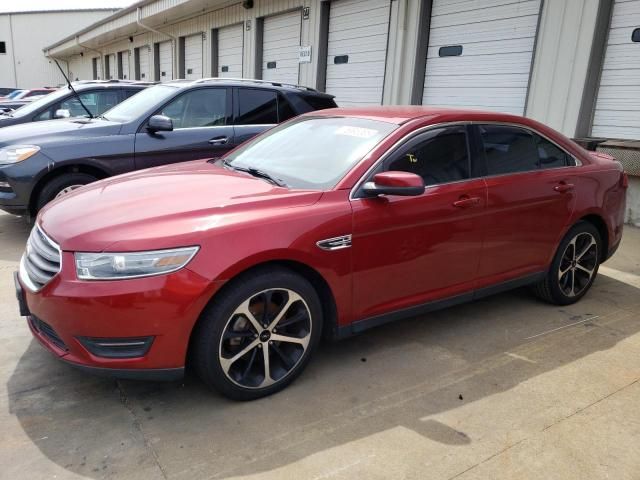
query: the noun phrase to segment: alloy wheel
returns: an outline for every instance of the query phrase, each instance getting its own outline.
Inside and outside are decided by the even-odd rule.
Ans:
[[[78,185],[71,185],[61,190],[56,194],[54,198],[59,198],[68,193],[78,188],[84,186],[80,184],[76,184]]]
[[[558,272],[558,278],[559,286],[563,294],[569,297],[574,297],[580,294],[584,289],[588,287],[594,275],[598,265],[598,247],[597,242],[593,235],[587,232],[582,232],[573,237],[565,249],[560,264]]]
[[[224,373],[232,382],[245,388],[264,388],[279,382],[292,372],[304,356],[311,338],[312,320],[309,307],[300,295],[290,289],[269,289],[255,294],[240,304],[232,314],[224,327],[219,346],[219,361]]]

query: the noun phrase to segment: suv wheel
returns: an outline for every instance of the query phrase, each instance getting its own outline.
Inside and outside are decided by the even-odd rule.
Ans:
[[[195,367],[204,382],[228,397],[237,400],[251,400],[275,393],[288,385],[300,374],[307,364],[321,336],[322,324],[322,311],[319,298],[312,285],[304,278],[286,269],[280,268],[268,268],[238,278],[216,298],[204,312],[194,339],[194,353]]]
[[[61,175],[51,180],[45,184],[38,197],[36,207],[38,212],[48,203],[54,199],[59,197],[75,189],[98,180],[96,177],[88,174],[75,172]]]
[[[566,305],[574,303],[584,296],[591,286],[598,272],[602,244],[599,232],[590,222],[579,222],[570,229],[560,244],[545,279],[534,286],[535,293],[544,300],[559,305]]]

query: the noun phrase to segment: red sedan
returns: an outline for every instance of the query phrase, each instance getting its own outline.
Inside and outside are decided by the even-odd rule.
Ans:
[[[128,378],[169,379],[181,377],[188,357],[206,383],[233,399],[251,399],[281,390],[302,372],[322,335],[341,338],[377,325],[525,285],[546,301],[562,305],[574,303],[587,293],[601,264],[613,254],[621,240],[627,179],[619,163],[605,155],[590,153],[546,126],[529,119],[493,113],[414,107],[380,107],[361,109],[333,109],[304,115],[270,130],[215,162],[197,161],[141,171],[96,182],[49,204],[41,213],[29,239],[16,282],[21,309],[35,337],[61,359],[86,370]]]

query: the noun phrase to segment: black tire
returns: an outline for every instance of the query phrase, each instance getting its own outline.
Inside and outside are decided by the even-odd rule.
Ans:
[[[87,173],[72,172],[63,174],[54,178],[44,185],[38,196],[36,204],[36,210],[38,211],[51,201],[62,191],[66,188],[77,185],[85,185],[96,181],[99,179]]]
[[[550,303],[558,305],[567,305],[577,302],[587,293],[596,278],[602,254],[602,242],[600,234],[596,227],[589,222],[581,221],[570,229],[560,243],[552,262],[549,270],[543,280],[533,286],[534,292],[538,297]],[[576,261],[577,256],[584,250],[585,254]],[[589,277],[587,270],[592,270]]]
[[[249,272],[231,281],[210,303],[202,315],[192,338],[193,365],[202,380],[210,387],[232,399],[246,401],[270,395],[286,387],[303,371],[317,346],[321,336],[323,323],[321,303],[314,288],[305,278],[285,268],[277,267],[268,267]],[[252,320],[238,310],[249,310]],[[271,324],[268,328],[262,327]]]

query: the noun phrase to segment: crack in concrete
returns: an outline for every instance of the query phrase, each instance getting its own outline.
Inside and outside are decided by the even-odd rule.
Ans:
[[[121,402],[130,414],[133,420],[133,426],[140,434],[143,440],[145,447],[152,457],[163,478],[168,479],[166,472],[161,463],[158,454],[151,444],[143,430],[141,422],[131,406],[129,402],[128,397],[120,380],[116,380],[116,384],[119,392]]]

